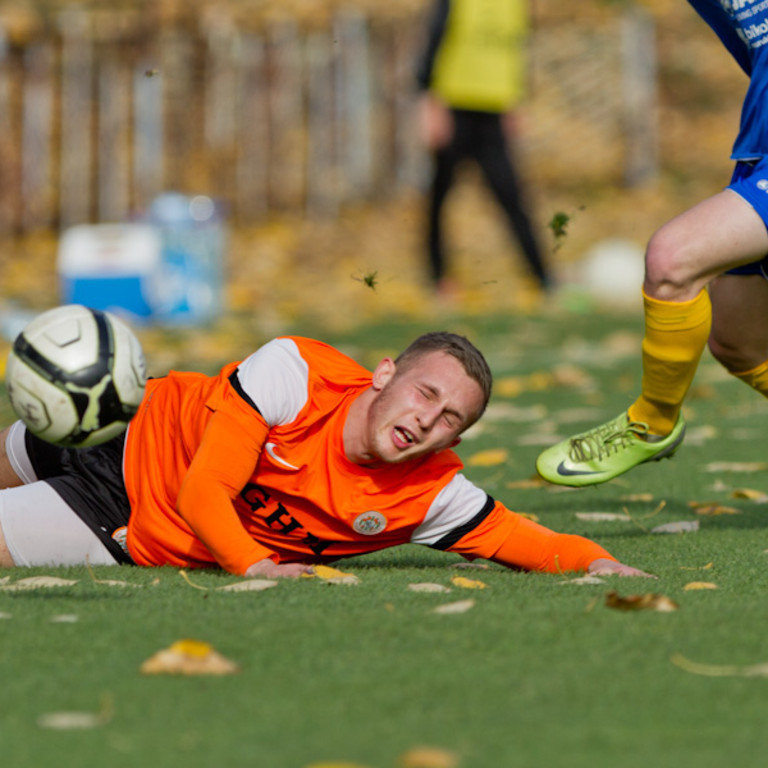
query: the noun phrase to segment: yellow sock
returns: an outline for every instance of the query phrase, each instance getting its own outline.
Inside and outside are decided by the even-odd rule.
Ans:
[[[764,396],[768,398],[768,360],[760,365],[748,371],[742,372],[731,372],[732,374],[746,383]]]
[[[683,401],[694,377],[701,354],[707,342],[711,325],[711,306],[708,293],[703,289],[693,300],[686,302],[671,302],[654,299],[643,293],[645,313],[645,334],[642,345],[643,372],[641,397],[629,408],[630,420],[648,423],[650,433],[668,435],[675,426]]]

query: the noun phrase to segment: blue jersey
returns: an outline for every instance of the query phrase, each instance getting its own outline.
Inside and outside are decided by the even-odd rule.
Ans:
[[[714,31],[751,80],[743,105],[739,133],[733,147],[732,158],[736,160],[753,160],[768,156],[768,0],[689,0],[690,3]]]

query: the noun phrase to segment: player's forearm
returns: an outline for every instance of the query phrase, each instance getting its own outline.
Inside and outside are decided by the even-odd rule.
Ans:
[[[557,533],[528,519],[515,515],[517,519],[510,533],[491,559],[502,564],[527,570],[553,573],[587,571],[592,562],[599,560],[615,561],[614,557],[598,544],[582,536]]]
[[[269,557],[274,553],[251,538],[241,523],[225,488],[204,472],[198,472],[188,475],[178,497],[177,508],[181,516],[223,569],[238,575],[244,575],[250,566]]]
[[[450,550],[468,557],[491,559],[509,567],[535,571],[553,572],[586,571],[594,560],[616,560],[603,548],[585,537],[558,533],[508,509],[500,502],[496,501],[492,510],[479,525],[451,546]]]
[[[244,422],[240,414],[219,410],[211,417],[177,496],[177,511],[223,569],[242,576],[250,566],[275,554],[252,539],[242,524],[235,508],[233,501],[250,478],[268,432],[268,427],[260,415],[246,411],[248,421]],[[241,404],[238,399],[233,407]]]

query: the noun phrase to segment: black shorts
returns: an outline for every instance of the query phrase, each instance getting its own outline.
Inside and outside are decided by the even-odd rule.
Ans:
[[[134,564],[124,545],[124,534],[130,515],[130,507],[124,483],[122,470],[125,434],[119,435],[100,445],[84,448],[70,448],[58,446],[39,439],[27,430],[25,436],[25,447],[30,461],[38,479],[47,482],[97,536],[119,563]]]

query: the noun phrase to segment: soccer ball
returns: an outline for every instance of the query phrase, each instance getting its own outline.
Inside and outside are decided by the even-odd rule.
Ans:
[[[140,343],[128,326],[110,313],[77,305],[65,305],[45,312],[31,321],[16,338],[6,366],[6,384],[11,404],[15,412],[33,434],[49,442],[64,446],[85,447],[102,443],[121,433],[138,409],[145,389],[146,367]]]
[[[583,263],[583,280],[590,295],[597,304],[613,309],[621,309],[632,312],[642,311],[642,288],[644,277],[644,249],[635,242],[622,239],[608,239],[596,243],[585,255]]]

